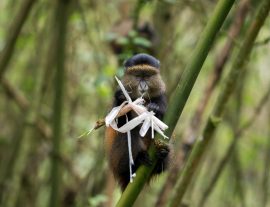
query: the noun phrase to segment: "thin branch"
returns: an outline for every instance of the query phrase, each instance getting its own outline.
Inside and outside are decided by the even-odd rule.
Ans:
[[[2,88],[3,86],[4,91],[9,98],[14,100],[14,101],[23,112],[29,108],[29,104],[28,100],[24,97],[22,93],[13,86],[7,79],[3,78],[2,77],[0,84],[1,82]]]
[[[241,204],[242,207],[244,207],[246,206],[245,189],[243,184],[243,180],[242,169],[241,163],[239,159],[239,154],[236,145],[236,148],[233,153],[232,156],[232,167],[231,165],[234,175],[235,173],[236,183],[236,190],[240,200]]]
[[[6,79],[4,78],[0,81],[0,86],[1,84],[7,96],[10,98],[17,104],[21,111],[26,111],[29,109],[30,105],[29,101],[27,100],[25,96]],[[39,131],[45,139],[49,139],[50,138],[52,133],[51,130],[51,129],[44,120],[39,117],[34,123],[29,123],[35,125]]]
[[[241,135],[253,124],[256,119],[260,114],[263,108],[267,102],[270,96],[270,83],[269,85],[266,92],[260,100],[259,103],[256,107],[252,115],[248,121],[237,131],[236,136],[240,136]]]
[[[265,45],[269,43],[270,41],[270,37],[268,37],[263,40],[256,42],[255,45],[256,47]]]

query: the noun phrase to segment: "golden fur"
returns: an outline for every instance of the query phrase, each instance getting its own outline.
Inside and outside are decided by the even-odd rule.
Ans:
[[[137,98],[141,96],[141,95],[138,90],[139,81],[137,77],[136,78],[137,74],[139,74],[143,73],[144,75],[144,79],[146,82],[149,88],[148,92],[145,95],[146,99],[148,96],[149,98],[156,97],[160,96],[160,95],[165,93],[166,87],[160,75],[159,70],[151,66],[145,65],[137,65],[136,67],[132,67],[128,68],[127,69],[123,78],[122,81],[129,94],[132,98]]]

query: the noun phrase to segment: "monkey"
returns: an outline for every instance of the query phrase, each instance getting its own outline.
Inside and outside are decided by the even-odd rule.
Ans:
[[[132,100],[133,101],[142,95],[145,101],[144,105],[149,111],[153,111],[156,117],[162,120],[166,111],[167,106],[167,102],[165,93],[166,87],[160,75],[160,65],[159,60],[147,54],[141,54],[135,55],[127,60],[124,64],[124,75],[122,79],[122,83],[128,92]],[[127,134],[118,132],[107,126],[105,134],[105,143],[106,151],[109,161],[109,166],[112,171],[115,178],[118,182],[123,192],[130,180]],[[152,161],[147,152],[153,141],[155,143],[158,158],[157,163],[151,175],[151,176],[162,173],[168,167],[169,154],[170,150],[169,145],[162,142],[158,142],[151,138],[151,129],[149,129],[144,138],[140,136],[139,132],[141,125],[140,125],[131,130],[131,137],[132,155],[134,160],[134,164],[132,167],[132,173],[136,172],[136,171],[140,165],[152,166]],[[115,91],[113,107],[119,106],[126,100],[120,88]],[[123,126],[126,122],[126,116],[122,116],[118,118],[118,127]],[[127,113],[128,121],[137,116],[134,111],[132,111]]]

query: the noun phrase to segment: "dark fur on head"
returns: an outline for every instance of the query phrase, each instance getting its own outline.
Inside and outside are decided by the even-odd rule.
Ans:
[[[129,59],[124,63],[125,68],[128,69],[128,67],[131,67],[137,65],[143,65],[143,64],[152,66],[157,69],[161,68],[160,67],[160,61],[158,60],[154,57],[150,55],[142,53],[135,55]]]

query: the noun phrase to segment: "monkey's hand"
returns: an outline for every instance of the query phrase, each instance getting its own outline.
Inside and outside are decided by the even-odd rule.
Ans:
[[[158,105],[155,103],[152,102],[147,105],[147,109],[150,111],[153,111],[154,113],[158,113],[160,109],[159,105]]]
[[[167,144],[159,140],[154,140],[154,144],[156,148],[157,162],[157,163],[153,171],[154,174],[157,174],[161,173],[167,169],[169,161],[169,158],[172,157],[168,155],[171,154],[170,146]]]
[[[170,153],[170,149],[169,145],[161,141],[156,139],[155,141],[154,139],[154,144],[157,150],[157,155],[158,159],[163,160],[166,158],[167,158],[168,154]]]

